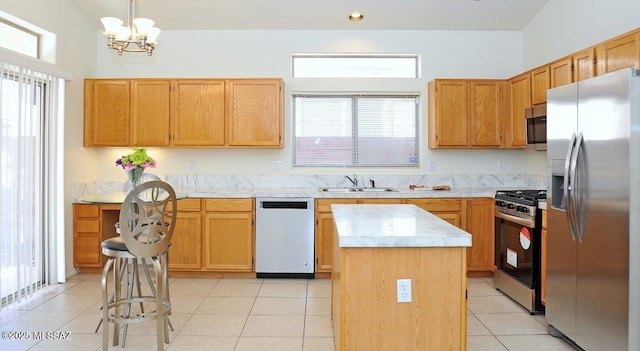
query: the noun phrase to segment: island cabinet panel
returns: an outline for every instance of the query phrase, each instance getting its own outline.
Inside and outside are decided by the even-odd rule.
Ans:
[[[178,209],[175,228],[169,253],[169,268],[172,270],[200,270],[202,267],[202,257],[201,253],[202,249],[202,229],[201,199],[193,198],[195,199],[184,199],[178,201]]]
[[[337,249],[334,266],[339,267],[332,275],[333,289],[332,309],[335,344],[338,351],[378,350],[396,350],[411,351],[434,350],[466,350],[466,267],[464,247],[357,248],[342,248]],[[411,279],[412,289],[412,303],[397,303],[396,280],[401,279]]]
[[[526,130],[525,109],[531,107],[531,81],[529,72],[513,78],[508,81],[508,89],[506,89],[508,97],[507,101],[508,107],[505,117],[504,127],[505,129],[505,148],[522,148],[526,147]]]
[[[466,215],[466,226],[464,229],[472,235],[472,247],[467,250],[467,270],[470,272],[493,272],[495,268],[494,262],[495,258],[494,253],[495,248],[494,229],[495,224],[494,213],[494,200],[490,198],[470,198],[465,199]]]
[[[206,212],[204,230],[204,266],[205,270],[240,272],[252,272],[254,259],[254,221],[253,199],[205,199]]]
[[[283,146],[283,97],[283,81],[279,79],[239,79],[227,81],[226,95],[227,121],[227,138],[229,146],[264,147],[270,147],[279,148]]]
[[[224,132],[225,128],[224,102],[225,86],[224,80],[177,80],[172,82],[172,144],[176,146],[223,146],[225,142]]]
[[[130,105],[131,85],[129,80],[86,80],[84,88],[84,146],[126,146],[130,145]]]

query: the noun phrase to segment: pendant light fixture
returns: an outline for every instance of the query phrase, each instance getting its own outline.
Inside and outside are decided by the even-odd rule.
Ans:
[[[136,14],[137,0],[127,0],[129,1],[127,26],[123,26],[123,21],[117,18],[111,17],[104,17],[100,20],[104,26],[105,30],[104,34],[107,38],[107,46],[112,49],[117,50],[120,56],[124,52],[146,52],[150,57],[157,42],[157,38],[160,33],[160,29],[154,27],[154,21],[146,18],[136,18]]]

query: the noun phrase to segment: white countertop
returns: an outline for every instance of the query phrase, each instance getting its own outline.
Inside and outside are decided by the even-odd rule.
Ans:
[[[339,205],[333,204],[332,210],[337,229],[339,247],[471,247],[471,235],[430,213],[414,205]]]

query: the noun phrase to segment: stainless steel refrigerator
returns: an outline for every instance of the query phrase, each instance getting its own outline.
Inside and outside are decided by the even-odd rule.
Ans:
[[[547,130],[548,222],[546,319],[550,326],[549,333],[556,336],[563,335],[585,350],[640,350],[640,76],[640,72],[631,68],[548,90]]]

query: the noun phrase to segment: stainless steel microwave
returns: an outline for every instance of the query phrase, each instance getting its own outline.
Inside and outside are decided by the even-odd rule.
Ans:
[[[526,128],[526,137],[527,147],[533,149],[542,151],[546,150],[547,138],[546,122],[547,114],[546,104],[541,104],[525,110]]]

